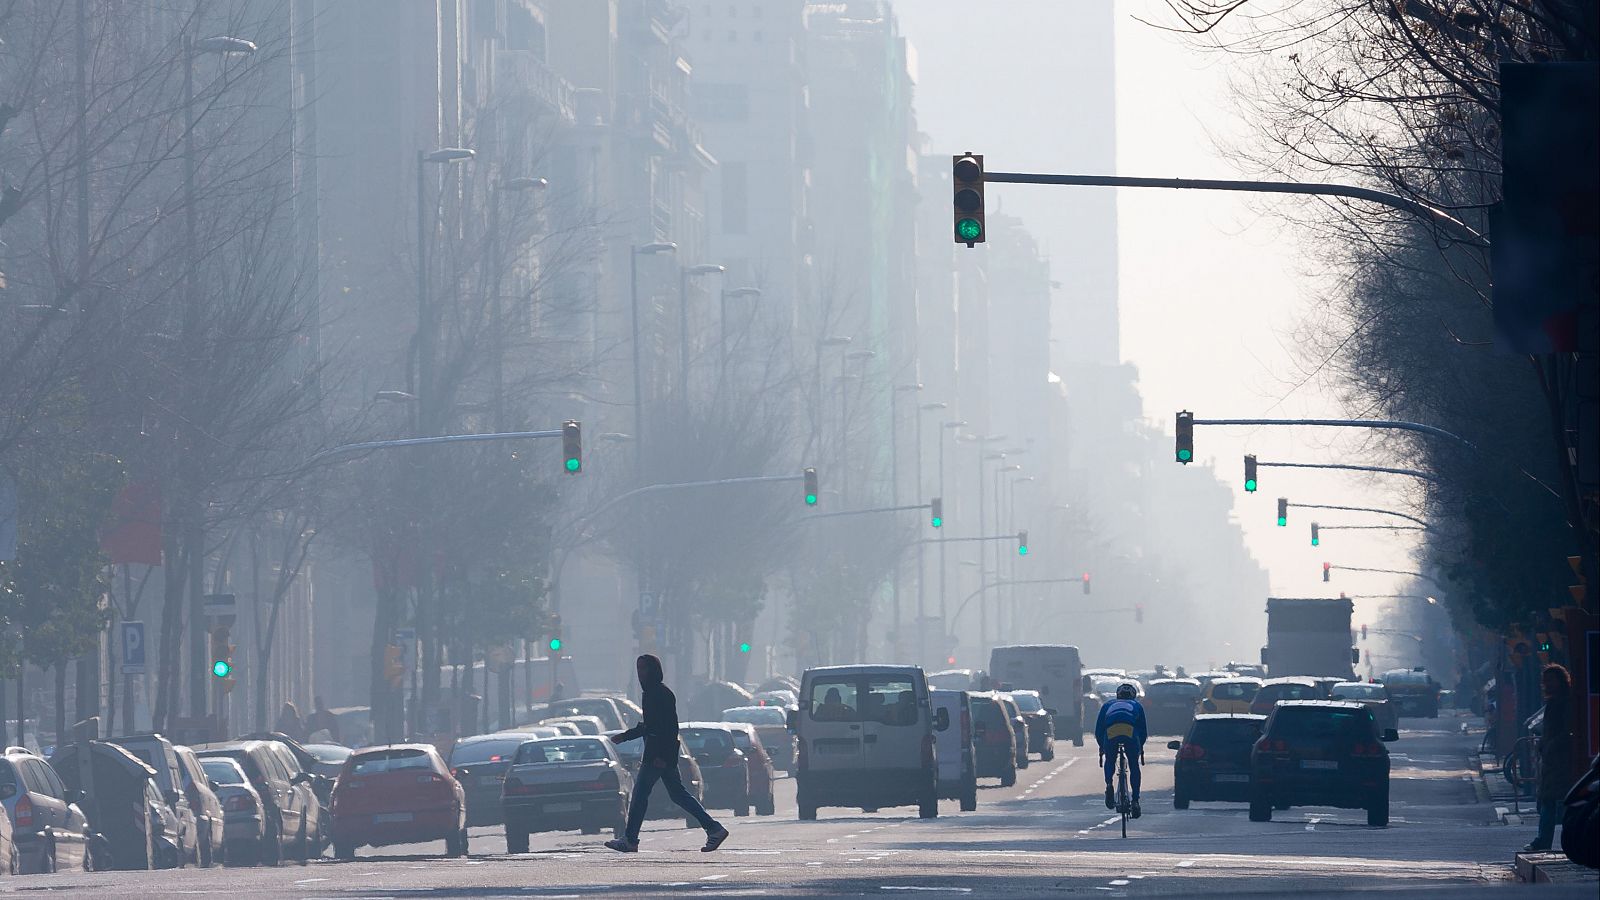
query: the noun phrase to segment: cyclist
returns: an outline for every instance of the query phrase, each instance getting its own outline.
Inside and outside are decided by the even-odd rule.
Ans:
[[[1132,793],[1131,817],[1137,818],[1141,816],[1140,797],[1142,748],[1148,736],[1145,713],[1137,698],[1137,687],[1131,683],[1124,683],[1118,686],[1115,699],[1105,703],[1099,713],[1095,730],[1095,734],[1103,760],[1106,786],[1105,800],[1108,809],[1115,809],[1116,800],[1112,782],[1115,772],[1117,745],[1126,747]]]

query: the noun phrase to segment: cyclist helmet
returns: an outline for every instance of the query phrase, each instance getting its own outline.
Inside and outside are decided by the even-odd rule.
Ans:
[[[1131,683],[1123,683],[1118,686],[1116,693],[1117,699],[1124,700],[1131,700],[1136,698],[1137,694],[1137,689],[1135,685]]]

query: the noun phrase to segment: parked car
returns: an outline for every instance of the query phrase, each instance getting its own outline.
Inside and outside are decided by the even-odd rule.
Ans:
[[[518,748],[533,737],[519,733],[497,733],[457,739],[447,761],[452,775],[461,783],[466,798],[468,827],[502,824],[502,783]]]
[[[173,748],[177,756],[182,777],[182,791],[193,813],[197,827],[198,865],[208,867],[223,860],[225,855],[224,838],[225,824],[222,806],[192,749],[186,746],[177,746]]]
[[[1262,683],[1261,679],[1250,677],[1222,677],[1214,680],[1207,684],[1203,690],[1198,709],[1199,714],[1250,714],[1252,702]]]
[[[1197,680],[1184,678],[1156,679],[1148,687],[1142,702],[1146,715],[1149,734],[1169,735],[1186,733],[1193,719],[1196,707],[1201,697],[1201,686]]]
[[[1017,753],[1015,732],[1008,721],[1008,712],[994,692],[969,692],[976,754],[976,776],[982,778],[997,777],[1002,787],[1014,786],[1017,778]]]
[[[1178,751],[1174,769],[1173,808],[1184,811],[1193,800],[1247,802],[1250,798],[1251,753],[1256,740],[1260,737],[1265,717],[1247,714],[1204,714],[1195,716],[1182,741],[1169,741],[1168,748]]]
[[[53,873],[57,870],[89,869],[89,824],[78,803],[82,796],[77,790],[68,788],[45,759],[20,747],[9,747],[0,758],[0,801],[5,806],[6,837],[0,846],[12,874]]]
[[[787,725],[787,709],[775,706],[731,707],[723,711],[721,721],[749,723],[753,726],[774,767],[781,770],[792,771],[794,763],[796,737],[789,731]]]
[[[332,782],[337,776],[345,761],[353,751],[350,747],[337,744],[318,743],[303,745],[303,749],[314,759],[309,771],[328,780],[330,796]]]
[[[1321,691],[1311,679],[1302,677],[1271,678],[1263,682],[1252,698],[1249,713],[1259,715],[1269,715],[1279,701],[1322,699]]]
[[[89,747],[95,796],[83,807],[88,818],[91,864],[93,869],[150,869],[146,845],[153,845],[155,868],[171,868],[182,864],[176,821],[155,786],[156,771],[122,746],[105,741],[90,741]],[[79,758],[80,742],[70,742],[57,748],[49,762],[67,790],[81,794]]]
[[[1289,700],[1278,703],[1264,725],[1263,733],[1252,749],[1250,815],[1250,821],[1270,821],[1273,810],[1308,805],[1366,809],[1369,826],[1388,825],[1390,760],[1383,743],[1397,739],[1394,729],[1378,730],[1371,710],[1359,703],[1317,700]]]
[[[678,763],[679,774],[686,791],[698,801],[703,800],[705,792],[703,774],[698,764],[680,741]],[[642,756],[644,741],[635,740],[613,746],[615,751],[629,773],[636,779]],[[650,820],[682,816],[686,828],[700,828],[698,821],[687,815],[674,803],[656,802],[648,808],[645,819]],[[608,733],[608,738],[617,732]]]
[[[800,708],[790,716],[799,744],[799,756],[795,773],[799,819],[814,819],[820,806],[847,806],[868,810],[915,803],[922,818],[937,817],[938,799],[934,730],[948,726],[947,719],[932,712],[923,669],[913,665],[855,665],[812,668],[803,673]]]
[[[599,717],[585,715],[573,715],[542,719],[538,724],[568,724],[576,728],[579,734],[586,736],[597,736],[602,734],[608,729]]]
[[[958,800],[961,811],[969,812],[976,809],[978,774],[973,732],[973,719],[970,696],[964,691],[930,689],[930,700],[936,712],[942,709],[950,727],[935,730],[939,798]]]
[[[535,720],[559,719],[576,716],[591,716],[600,720],[601,730],[621,730],[628,727],[623,711],[613,697],[582,697],[550,703],[534,711]]]
[[[155,784],[162,801],[171,808],[172,816],[176,820],[179,838],[179,851],[184,862],[199,864],[199,824],[182,788],[182,776],[173,743],[161,735],[152,733],[109,738],[108,740],[123,747],[155,770]]]
[[[320,856],[330,843],[328,830],[331,819],[331,794],[337,771],[331,776],[325,776],[319,773],[319,769],[326,768],[322,760],[294,738],[281,732],[262,732],[244,735],[240,740],[260,740],[274,745],[280,759],[284,761],[292,776],[298,777],[302,772],[308,776],[305,780],[317,802],[316,814],[309,832],[309,851],[311,856]]]
[[[1028,752],[1031,740],[1029,724],[1007,692],[996,692],[997,702],[1006,710],[1008,722],[1013,731],[1016,756],[1017,769],[1026,769],[1029,765]]]
[[[1332,690],[1335,685],[1349,681],[1349,677],[1323,676],[1313,676],[1311,680],[1316,684],[1321,692],[1323,699],[1329,699]]]
[[[769,755],[760,740],[755,726],[748,723],[734,722],[716,723],[728,729],[734,739],[734,745],[744,756],[748,773],[748,795],[755,815],[768,816],[775,814],[775,789],[776,773]]]
[[[1384,672],[1377,680],[1384,685],[1400,716],[1437,718],[1439,713],[1441,688],[1438,682],[1434,681],[1424,668],[1419,667],[1412,669],[1399,669]]]
[[[1398,729],[1399,715],[1385,685],[1376,683],[1354,682],[1341,682],[1333,686],[1330,693],[1330,699],[1362,703],[1373,711],[1378,729]]]
[[[679,738],[699,765],[705,782],[705,795],[702,803],[708,809],[728,809],[738,816],[749,815],[751,803],[751,788],[749,770],[744,753],[737,748],[729,728],[716,723],[693,722],[680,724]]]
[[[20,863],[19,852],[13,836],[13,831],[9,815],[0,815],[0,858],[5,860],[5,873],[11,875],[20,874]],[[91,868],[86,862],[85,868]]]
[[[1054,722],[1055,717],[1046,709],[1038,692],[1031,690],[1013,690],[1006,694],[1012,701],[1027,725],[1027,752],[1039,754],[1042,761],[1052,761],[1055,755],[1054,746],[1055,737]]]
[[[503,783],[501,802],[508,852],[527,853],[530,832],[578,830],[585,834],[598,834],[607,829],[620,835],[625,826],[632,777],[610,740],[592,737],[566,737],[523,741],[515,751]]]
[[[348,758],[334,786],[332,834],[335,856],[346,860],[354,858],[357,847],[444,841],[448,857],[461,857],[469,853],[465,795],[461,785],[451,775],[439,753],[431,744],[393,744],[361,749]]]
[[[232,864],[276,866],[283,857],[302,859],[312,856],[315,837],[325,832],[325,825],[321,817],[321,806],[312,786],[316,776],[300,770],[297,759],[284,743],[274,740],[242,740],[238,741],[194,745],[193,749],[202,762],[209,757],[227,757],[237,761],[254,788],[262,807],[263,827],[260,841],[256,847],[229,844],[226,854]]]
[[[221,831],[224,848],[221,858],[228,864],[247,864],[260,857],[264,823],[260,797],[236,759],[223,756],[196,757],[206,778],[222,806],[223,824]]]

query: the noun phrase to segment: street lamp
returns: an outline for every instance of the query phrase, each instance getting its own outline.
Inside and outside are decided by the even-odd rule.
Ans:
[[[638,269],[637,262],[640,255],[656,255],[676,252],[677,246],[675,242],[659,241],[630,247],[629,261],[630,265],[630,291],[632,372],[634,408],[635,464],[636,476],[642,471],[643,426],[642,419],[642,372],[639,327]]]

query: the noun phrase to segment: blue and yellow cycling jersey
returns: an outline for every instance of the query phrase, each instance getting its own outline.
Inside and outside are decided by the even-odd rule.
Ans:
[[[1148,736],[1145,715],[1141,704],[1134,700],[1115,699],[1105,703],[1100,710],[1095,730],[1096,739],[1102,750],[1112,740],[1131,740],[1141,749]]]

